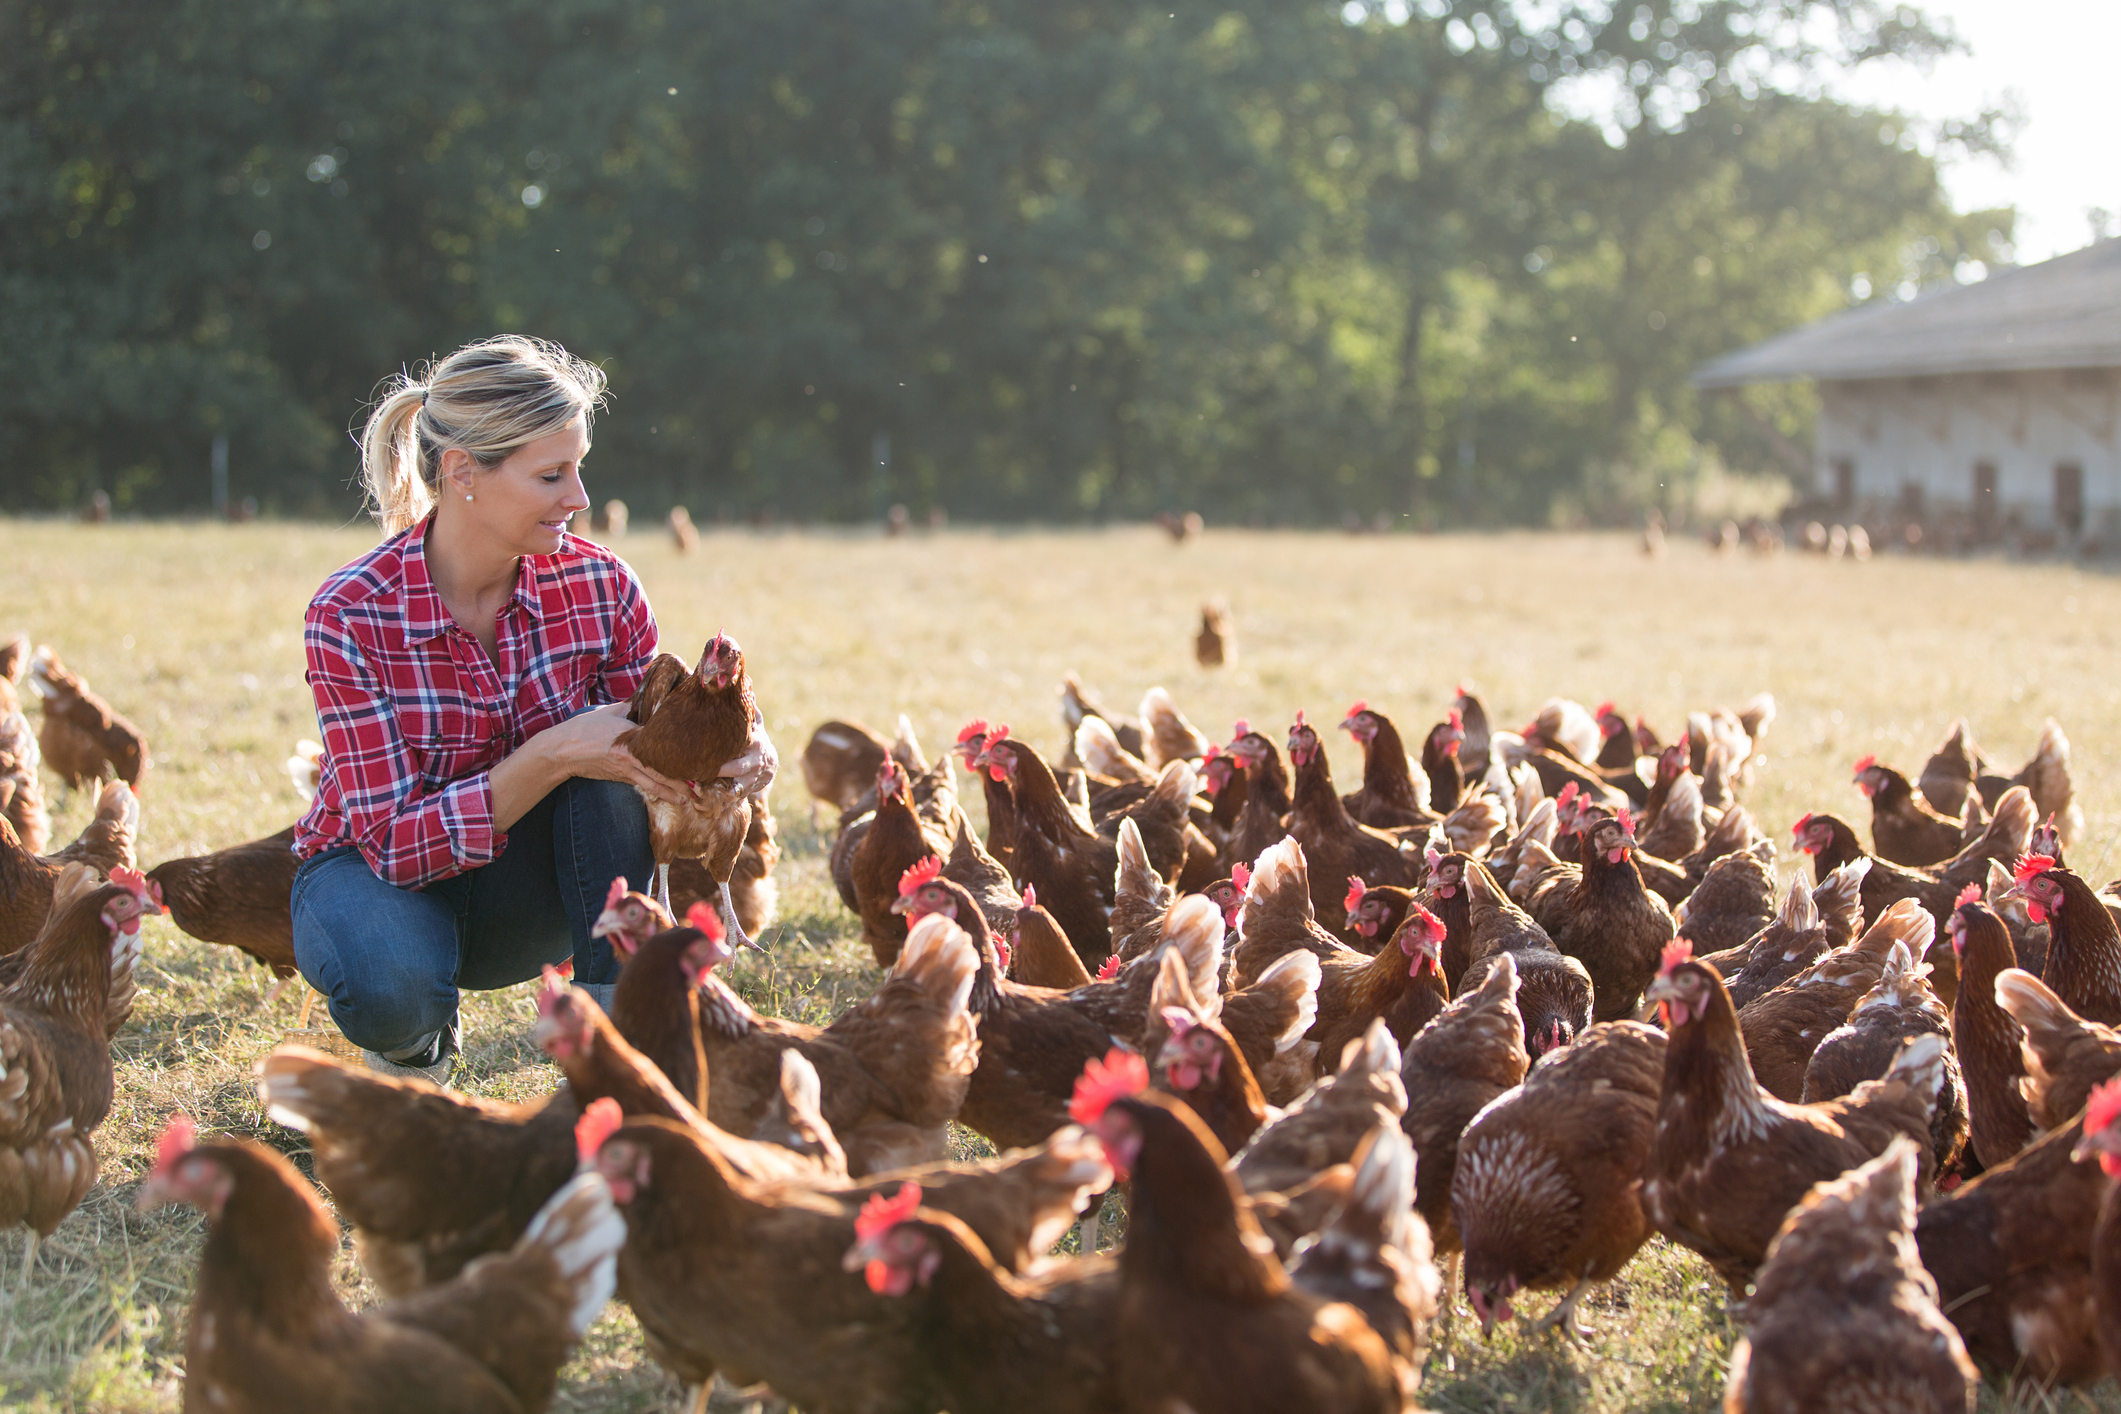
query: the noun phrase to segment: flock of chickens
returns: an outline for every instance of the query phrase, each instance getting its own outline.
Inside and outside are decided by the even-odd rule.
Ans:
[[[209,1220],[188,1340],[187,1409],[545,1409],[561,1364],[614,1292],[633,1308],[654,1358],[704,1398],[714,1377],[767,1385],[806,1411],[1390,1410],[1414,1407],[1432,1326],[1464,1299],[1486,1332],[1537,1290],[1559,1294],[1533,1326],[1592,1341],[1580,1306],[1656,1233],[1701,1253],[1744,1303],[1727,1409],[1971,1409],[1979,1364],[2044,1385],[2093,1381],[2121,1359],[2121,890],[2096,891],[2064,858],[2082,820],[2056,724],[2015,777],[1992,771],[1961,722],[1914,779],[1870,756],[1856,762],[1872,847],[1839,815],[1808,813],[1792,833],[1811,866],[1778,886],[1775,843],[1740,802],[1774,704],[1693,714],[1673,743],[1613,708],[1552,700],[1518,733],[1496,729],[1470,687],[1418,741],[1363,701],[1338,721],[1363,751],[1361,783],[1338,790],[1315,722],[1208,741],[1158,688],[1132,720],[1107,711],[1071,676],[1062,696],[1070,749],[1052,763],[1003,724],[974,720],[931,762],[902,719],[896,742],[849,721],[820,726],[799,763],[811,795],[841,812],[830,874],[884,975],[875,993],[823,1028],[758,1014],[719,973],[772,908],[773,825],[761,806],[713,836],[658,829],[656,891],[614,884],[598,929],[624,961],[610,1012],[549,970],[534,1036],[565,1078],[546,1100],[503,1106],[284,1045],[258,1064],[265,1113],[299,1132],[384,1304],[352,1314],[330,1284],[339,1220],[277,1150],[169,1121],[141,1201],[194,1203]],[[131,849],[146,742],[49,652],[16,640],[0,659],[0,1222],[48,1235],[95,1182],[92,1134],[114,1098],[108,1042],[130,1010],[145,914],[291,973],[286,834],[138,873]],[[675,751],[749,716],[743,654],[720,637],[635,699],[643,737]],[[49,855],[38,758],[75,786],[113,774],[81,839]],[[952,1160],[952,1121],[991,1140],[999,1158]],[[960,765],[984,797],[984,838],[958,802]],[[35,737],[14,693],[25,669],[44,711]],[[1116,1251],[1101,1225],[1113,1189],[1126,1214]]]

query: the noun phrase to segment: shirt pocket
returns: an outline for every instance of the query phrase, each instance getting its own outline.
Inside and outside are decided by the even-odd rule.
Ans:
[[[473,704],[449,700],[415,700],[398,702],[397,713],[401,734],[424,783],[431,789],[465,776],[490,763],[495,726],[486,720],[491,714]]]

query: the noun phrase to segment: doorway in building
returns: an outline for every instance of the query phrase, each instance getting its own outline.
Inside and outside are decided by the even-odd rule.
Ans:
[[[1855,498],[1855,469],[1852,459],[1838,458],[1832,461],[1833,503],[1837,510],[1845,511],[1852,506]]]
[[[2055,466],[2054,497],[2054,514],[2058,530],[2072,538],[2082,533],[2084,522],[2084,478],[2081,463],[2063,462]]]
[[[1976,464],[1973,471],[1972,512],[1976,533],[1985,540],[1994,536],[1998,524],[1997,504],[1998,490],[1997,466],[1992,462],[1984,461]]]

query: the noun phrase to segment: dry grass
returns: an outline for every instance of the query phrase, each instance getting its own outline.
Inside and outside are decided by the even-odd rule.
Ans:
[[[1967,714],[1990,751],[2014,769],[2049,714],[2070,729],[2089,829],[2072,853],[2095,879],[2121,871],[2112,850],[2121,826],[2121,582],[2067,567],[1978,562],[1711,559],[1691,546],[1649,563],[1618,537],[1371,538],[1218,533],[1179,550],[1147,531],[1098,534],[964,533],[887,543],[872,537],[710,535],[689,560],[645,533],[626,541],[673,647],[688,654],[719,628],[743,641],[776,736],[790,757],[824,717],[853,715],[884,729],[903,710],[934,750],[974,713],[1006,721],[1044,750],[1060,745],[1053,687],[1071,666],[1125,710],[1159,681],[1211,732],[1240,715],[1278,725],[1301,706],[1322,717],[1365,695],[1414,731],[1435,718],[1459,677],[1474,677],[1506,726],[1553,693],[1615,700],[1669,731],[1685,710],[1772,689],[1782,705],[1751,805],[1775,828],[1820,805],[1862,818],[1846,767],[1862,751],[1917,765],[1952,714]],[[26,627],[148,731],[154,751],[140,848],[147,864],[270,833],[299,809],[280,766],[294,738],[314,733],[298,638],[303,605],[322,576],[372,543],[365,531],[283,526],[111,526],[0,522],[0,633]],[[119,1042],[119,1103],[99,1136],[104,1181],[47,1245],[29,1289],[0,1296],[0,1399],[37,1408],[164,1411],[178,1406],[183,1321],[201,1227],[193,1217],[131,1211],[156,1131],[173,1109],[295,1150],[297,1137],[263,1122],[249,1068],[294,1022],[293,996],[261,1011],[267,976],[238,955],[186,939],[163,921],[151,926],[141,1006]],[[1602,1334],[1589,1353],[1507,1332],[1485,1346],[1468,1319],[1441,1342],[1424,1395],[1439,1410],[1710,1408],[1733,1334],[1719,1285],[1693,1257],[1657,1244],[1588,1309]],[[792,764],[775,794],[784,834],[783,915],[769,963],[738,968],[755,1002],[822,1017],[867,991],[873,979],[823,871],[822,848]],[[677,1389],[645,1360],[630,1316],[615,1308],[568,1373],[561,1408],[616,1411],[674,1408]],[[527,1041],[528,989],[471,998],[466,1014],[469,1089],[525,1097],[552,1083]],[[1218,593],[1233,601],[1244,653],[1236,667],[1204,673],[1189,654],[1200,601]],[[79,798],[58,810],[63,834],[87,818]],[[1345,778],[1355,757],[1343,740],[1333,758]],[[2111,1384],[2092,1407],[2121,1409]],[[348,1295],[369,1297],[345,1262]]]

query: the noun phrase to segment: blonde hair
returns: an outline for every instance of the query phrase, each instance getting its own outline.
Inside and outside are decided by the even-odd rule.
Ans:
[[[604,372],[555,343],[509,334],[475,342],[422,369],[417,377],[402,373],[388,380],[361,437],[363,482],[386,538],[420,523],[436,506],[441,455],[450,448],[462,449],[482,467],[493,467],[524,445],[563,430],[579,417],[587,434],[604,396]]]

